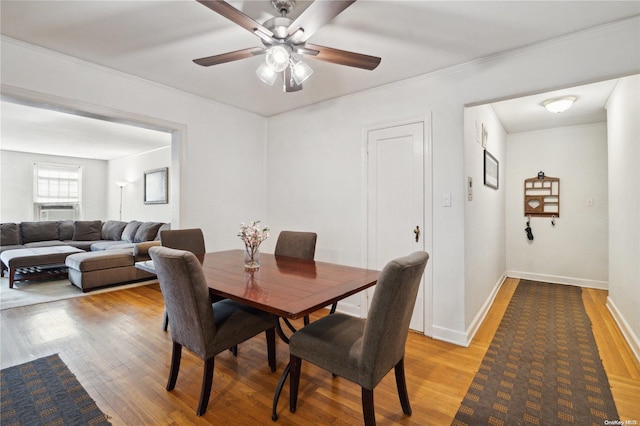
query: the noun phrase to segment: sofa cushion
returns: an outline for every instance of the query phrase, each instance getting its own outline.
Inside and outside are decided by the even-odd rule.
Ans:
[[[72,240],[74,231],[74,220],[65,220],[63,221],[59,221],[58,224],[59,240]]]
[[[113,241],[115,240],[102,240],[91,244],[91,251],[101,251],[108,250],[114,248],[128,248],[134,244],[132,243],[128,243],[121,240]]]
[[[0,246],[20,245],[20,235],[19,228],[18,224],[14,223],[2,223],[0,226]]]
[[[137,230],[134,238],[134,242],[138,243],[139,242],[151,241],[155,239],[159,229],[164,223],[158,222],[144,222]]]
[[[73,240],[78,241],[85,241],[100,240],[101,234],[102,222],[99,220],[95,221],[74,221],[74,227]]]
[[[130,266],[134,266],[134,261],[132,253],[125,251],[112,250],[112,251],[89,252],[74,254],[67,257],[65,262],[68,267],[82,272]]]
[[[108,220],[102,225],[101,236],[101,240],[115,240],[113,241],[121,240],[122,233],[127,225],[127,222]]]
[[[28,243],[22,245],[26,248],[51,247],[58,246],[65,246],[69,245],[63,242],[64,241],[56,240],[49,240],[47,241],[40,241]]]
[[[59,240],[58,227],[58,223],[55,221],[42,221],[40,222],[21,222],[20,226],[22,241],[23,244],[33,242],[55,240]]]
[[[100,240],[91,240],[83,241],[69,240],[65,240],[67,241],[62,241],[67,245],[81,249],[85,251],[91,251],[91,249],[92,245],[96,243],[102,241]]]
[[[137,229],[142,223],[143,222],[135,221],[136,220],[129,222],[124,229],[121,238],[124,241],[132,243],[134,241]]]

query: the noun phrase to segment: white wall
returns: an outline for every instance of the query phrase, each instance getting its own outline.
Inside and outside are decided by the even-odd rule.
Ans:
[[[276,228],[315,228],[319,234],[317,259],[352,264],[365,264],[366,226],[363,222],[363,129],[373,124],[426,117],[433,112],[433,221],[425,231],[433,234],[433,247],[429,267],[433,268],[433,328],[435,337],[464,345],[468,343],[466,326],[478,313],[465,303],[465,227],[464,206],[465,184],[463,106],[596,81],[633,73],[640,69],[640,41],[637,36],[639,17],[524,49],[372,90],[321,103],[267,119],[194,96],[51,52],[2,38],[1,76],[4,92],[10,86],[106,111],[124,112],[179,124],[184,131],[179,151],[173,150],[172,167],[180,163],[179,212],[172,215],[181,226],[201,226],[205,232],[208,250],[238,247],[237,222],[259,218]],[[452,207],[442,207],[440,200],[443,193],[452,193]]]
[[[33,198],[33,166],[35,162],[41,162],[79,165],[83,167],[82,210],[80,219],[89,220],[102,220],[106,219],[107,200],[105,196],[106,190],[105,184],[107,175],[107,161],[46,155],[1,150],[0,154],[1,164],[0,172],[1,182],[0,189],[1,193],[0,204],[0,222],[18,222],[34,220]]]
[[[508,161],[506,157],[506,146],[507,134],[490,105],[465,108],[464,119],[465,169],[464,183],[468,177],[472,177],[472,201],[465,197],[465,303],[468,311],[477,313],[465,318],[465,330],[468,340],[472,337],[484,318],[505,276],[506,271],[505,234],[506,166]],[[499,184],[497,190],[484,185],[484,149],[482,145],[482,124],[486,128],[486,150],[499,161]]]
[[[640,358],[640,179],[640,75],[620,80],[608,104],[607,111],[608,122],[609,176],[609,291],[608,305],[639,360]]]
[[[109,161],[107,186],[110,201],[108,206],[109,218],[119,220],[120,194],[120,187],[114,183],[118,181],[130,182],[122,190],[122,221],[136,220],[143,221],[171,222],[172,214],[171,204],[173,200],[170,192],[167,204],[144,204],[144,171],[168,167],[169,180],[174,171],[171,167],[171,147],[165,147],[148,152]],[[169,191],[171,190],[169,181]]]
[[[265,118],[196,96],[47,50],[2,37],[1,77],[3,94],[31,98],[44,103],[61,104],[69,108],[86,110],[96,114],[110,116],[177,131],[172,152],[171,178],[172,222],[173,227],[202,227],[208,249],[215,250],[242,247],[237,235],[239,222],[254,218],[266,218],[266,207]]]
[[[363,220],[363,159],[364,129],[376,123],[389,123],[433,115],[433,221],[425,231],[433,234],[433,249],[429,267],[433,267],[433,337],[464,345],[468,344],[467,326],[478,313],[477,307],[466,304],[466,256],[481,257],[482,253],[465,251],[465,228],[464,205],[466,172],[464,163],[463,106],[607,79],[640,70],[638,27],[640,20],[636,18],[510,53],[318,104],[270,118],[268,122],[268,199],[267,206],[270,223],[276,228],[286,226],[313,229],[319,233],[317,259],[359,265],[366,265],[366,225]],[[488,277],[483,293],[477,295],[483,302],[491,296],[486,289],[493,287],[495,277]],[[442,193],[452,193],[452,207],[441,207]]]
[[[507,138],[507,215],[506,222],[508,275],[512,277],[606,289],[608,280],[608,201],[607,130],[606,123],[592,124],[510,134]],[[551,217],[532,217],[530,221],[534,240],[529,242],[524,231],[527,219],[524,215],[524,179],[535,177],[542,170],[546,176],[560,178],[560,217],[555,220],[555,226],[551,226]]]

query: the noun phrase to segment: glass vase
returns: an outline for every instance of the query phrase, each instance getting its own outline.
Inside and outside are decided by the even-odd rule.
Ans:
[[[254,271],[259,269],[260,265],[260,253],[259,246],[253,249],[246,247],[244,254],[244,264],[245,270],[250,271]]]

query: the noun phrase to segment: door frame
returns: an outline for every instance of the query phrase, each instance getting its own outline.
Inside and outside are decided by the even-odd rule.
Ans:
[[[365,124],[362,128],[361,159],[362,182],[361,195],[361,231],[362,239],[361,243],[362,265],[368,265],[368,186],[369,182],[368,169],[368,135],[372,131],[418,123],[423,124],[423,148],[424,180],[423,185],[424,189],[423,206],[424,216],[424,250],[429,253],[430,258],[424,273],[422,284],[424,288],[423,296],[424,316],[424,322],[423,327],[425,335],[432,337],[433,311],[433,191],[432,112],[425,116]],[[369,301],[369,292],[361,292],[360,314],[363,318],[367,316]]]

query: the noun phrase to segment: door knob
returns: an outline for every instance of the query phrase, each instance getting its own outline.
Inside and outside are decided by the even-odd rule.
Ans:
[[[419,227],[420,226],[416,226],[416,227],[413,232],[414,232],[415,236],[415,241],[418,242],[419,242],[420,235],[421,231]]]

